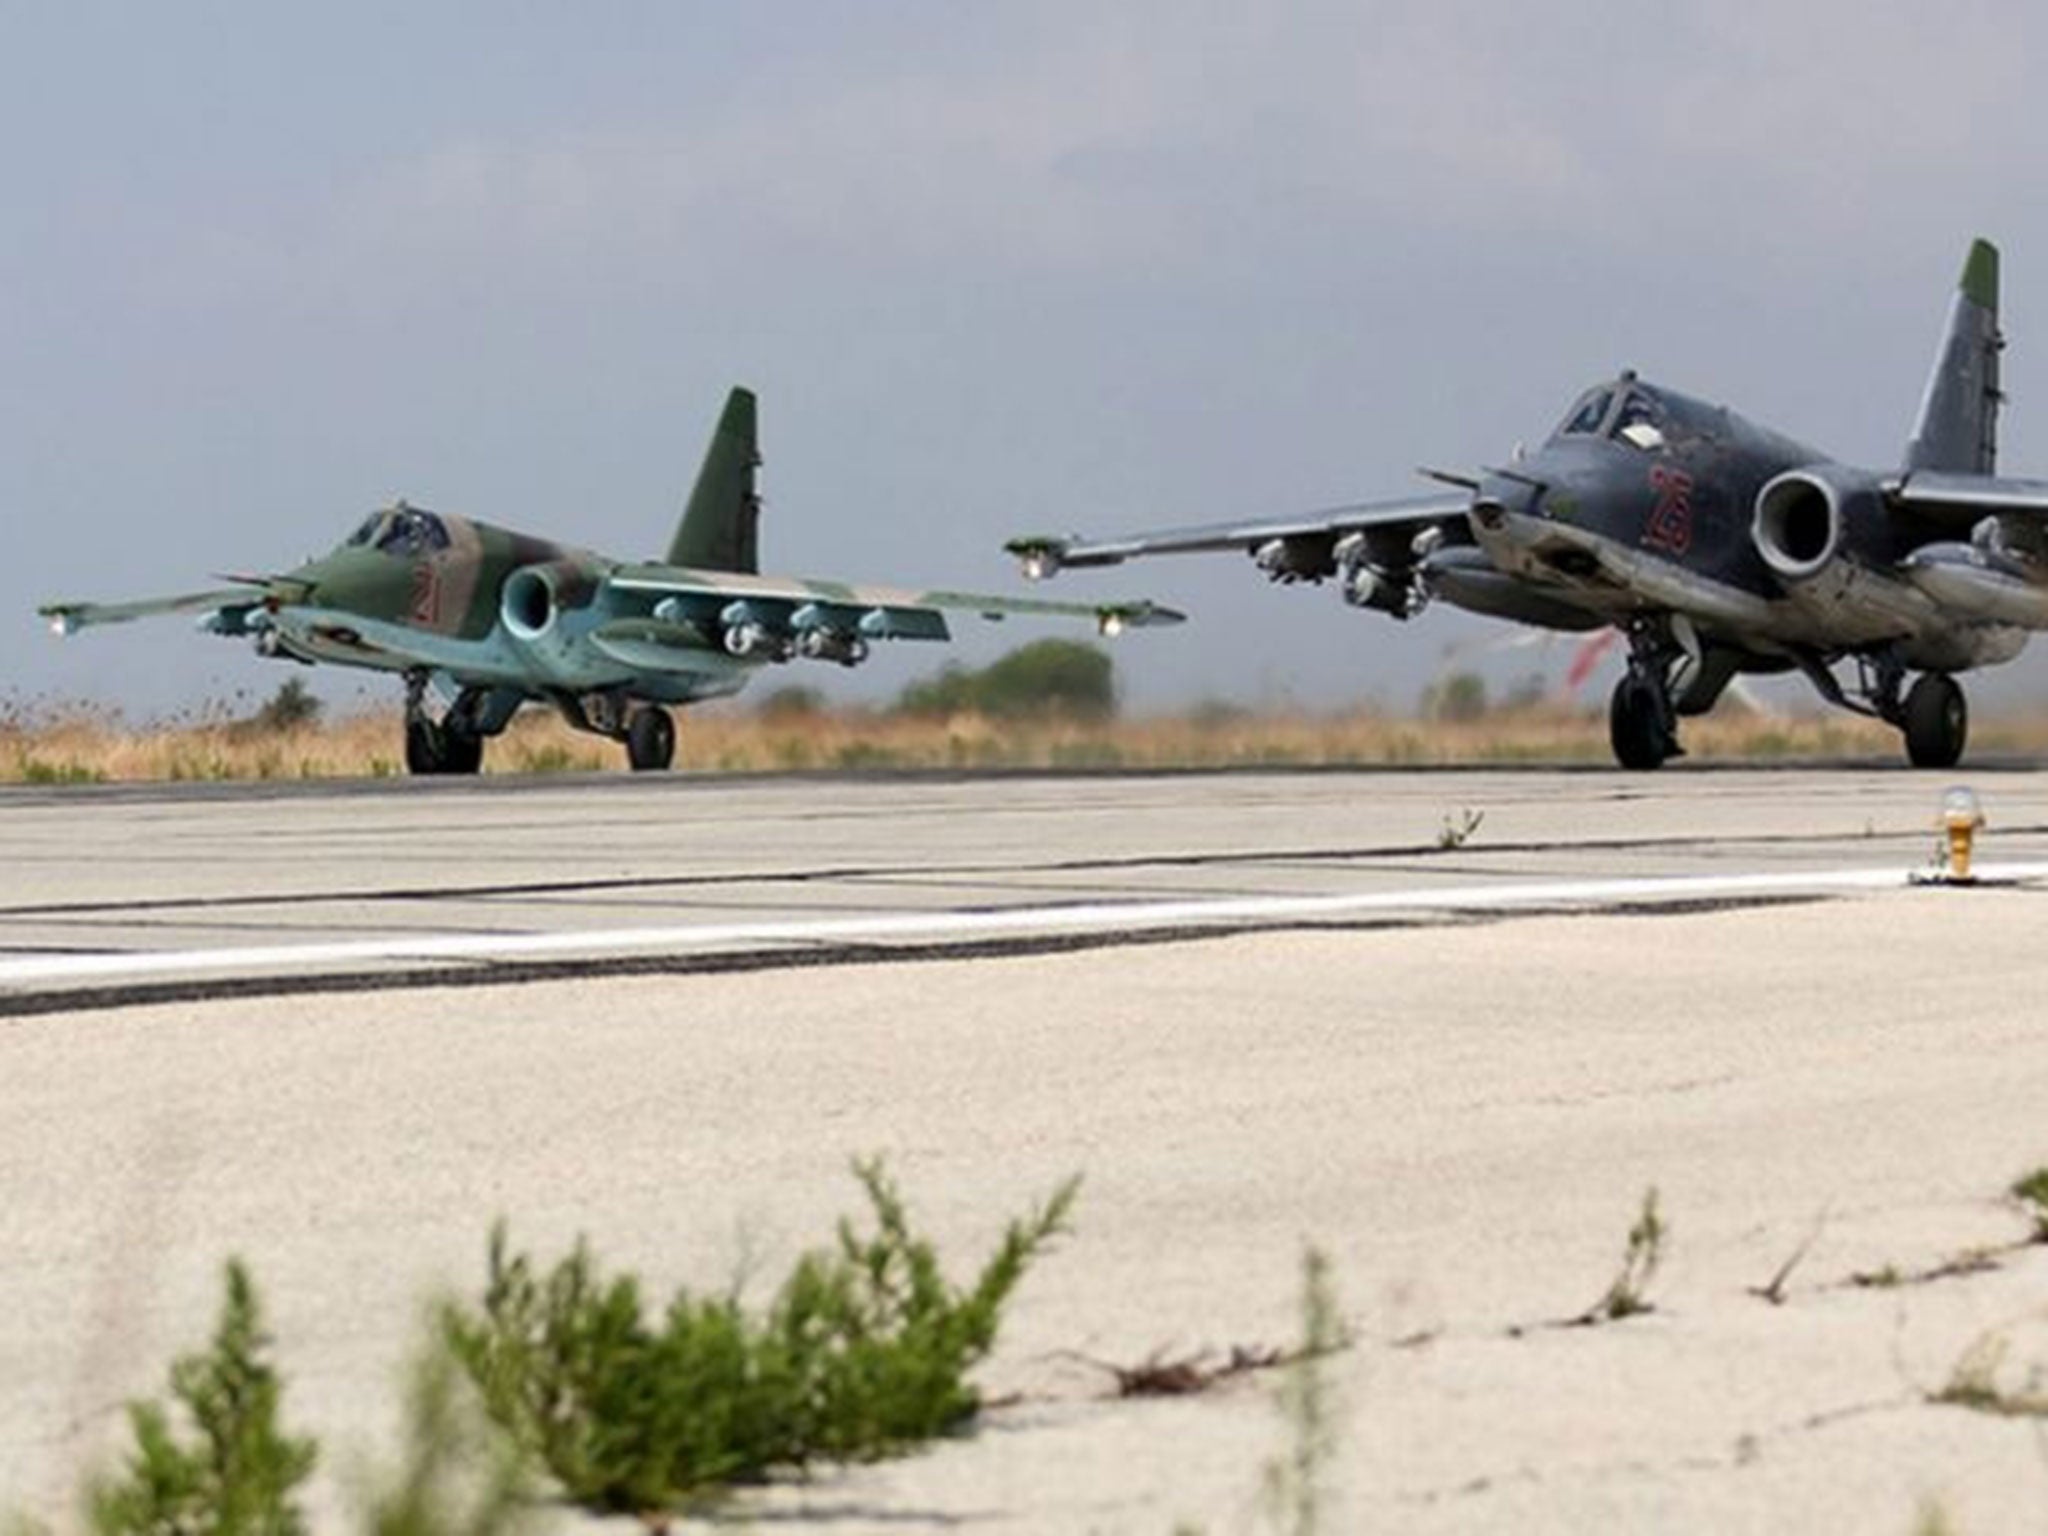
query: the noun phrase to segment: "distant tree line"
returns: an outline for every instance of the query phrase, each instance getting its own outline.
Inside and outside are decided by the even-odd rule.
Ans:
[[[1116,714],[1114,663],[1099,647],[1067,640],[1047,639],[1030,643],[977,670],[951,663],[932,677],[911,683],[900,693],[895,708],[902,713],[933,717],[975,712],[996,719],[1059,717],[1085,721],[1105,721]]]
[[[896,713],[929,718],[975,713],[997,719],[1060,718],[1094,722],[1113,718],[1118,707],[1112,657],[1094,645],[1047,638],[1009,652],[985,668],[972,669],[953,662],[931,676],[909,682],[890,707]],[[788,684],[764,694],[755,708],[768,719],[789,719],[822,712],[829,706],[825,692],[809,684]]]

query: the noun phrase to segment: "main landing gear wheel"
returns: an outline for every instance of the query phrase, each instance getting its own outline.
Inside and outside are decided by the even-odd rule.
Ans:
[[[1617,681],[1610,702],[1610,739],[1614,757],[1621,766],[1634,771],[1659,768],[1671,753],[1673,743],[1654,689],[1641,679],[1630,674]]]
[[[472,732],[447,726],[423,715],[407,721],[405,735],[406,763],[409,772],[415,775],[473,775],[480,771],[483,753],[483,738]]]
[[[673,761],[675,744],[675,729],[672,717],[661,707],[648,705],[635,712],[628,727],[626,741],[630,766],[637,771],[657,771],[669,769]]]
[[[1925,768],[1948,768],[1960,759],[1966,742],[1968,721],[1967,706],[1961,687],[1948,674],[1928,673],[1915,680],[1903,702],[1902,724],[1908,756],[1913,766]]]

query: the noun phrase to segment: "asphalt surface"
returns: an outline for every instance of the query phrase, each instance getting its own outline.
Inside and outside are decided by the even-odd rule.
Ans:
[[[882,1152],[943,1249],[964,1267],[1013,1213],[1072,1171],[1086,1175],[1077,1231],[1027,1282],[986,1384],[1015,1398],[966,1441],[752,1498],[748,1510],[841,1532],[962,1521],[1000,1531],[1255,1526],[1261,1470],[1285,1439],[1257,1376],[1174,1401],[1113,1399],[1103,1366],[1168,1352],[1288,1341],[1300,1244],[1327,1250],[1358,1343],[1330,1366],[1342,1398],[1334,1528],[1907,1529],[1929,1499],[1968,1532],[2028,1529],[2048,1487],[2028,1422],[1929,1402],[1988,1337],[2014,1394],[2048,1358],[2029,1321],[2048,1294],[2048,1256],[1999,1193],[2047,1155],[2048,1034],[2038,1022],[2048,875],[2048,773],[1965,772],[1989,815],[1977,888],[1921,887],[1945,776],[1852,768],[1779,771],[1337,773],[881,779],[655,779],[0,792],[0,1498],[60,1516],[78,1474],[119,1442],[120,1407],[208,1329],[224,1255],[247,1255],[272,1302],[293,1408],[347,1458],[390,1437],[394,1379],[425,1295],[474,1283],[492,1217],[546,1250],[579,1232],[663,1285],[771,1273],[857,1201],[847,1160]],[[1673,1228],[1649,1315],[1601,1328],[1556,1328],[1603,1292],[1648,1185]],[[1777,1305],[1751,1294],[1797,1253]]]

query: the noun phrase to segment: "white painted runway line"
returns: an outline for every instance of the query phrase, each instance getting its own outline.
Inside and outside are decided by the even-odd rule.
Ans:
[[[872,914],[841,918],[502,934],[411,933],[370,940],[80,955],[29,956],[0,962],[0,987],[311,967],[346,967],[398,961],[479,961],[768,946],[903,940],[967,940],[1042,933],[1139,931],[1160,928],[1284,923],[1394,911],[1459,913],[1509,909],[1521,906],[1661,903],[1902,889],[1929,879],[1929,870],[1888,867],[1436,886],[1328,895],[1023,906],[983,910]],[[1978,879],[1985,884],[2048,880],[2048,863],[1979,864]]]

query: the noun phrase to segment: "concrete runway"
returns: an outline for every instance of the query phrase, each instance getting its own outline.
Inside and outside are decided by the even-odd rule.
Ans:
[[[1076,1234],[1027,1281],[985,1384],[1022,1395],[967,1441],[747,1500],[744,1509],[849,1533],[940,1520],[1002,1531],[1245,1529],[1281,1428],[1257,1379],[1184,1400],[1114,1401],[1078,1354],[1128,1365],[1157,1350],[1288,1341],[1301,1243],[1328,1250],[1358,1343],[1331,1366],[1345,1398],[1336,1529],[1907,1529],[1930,1498],[1968,1533],[2029,1529],[2048,1486],[2032,1423],[1928,1403],[1974,1342],[2008,1338],[2003,1385],[2048,1367],[2048,1255],[1998,1193],[2048,1156],[2048,1034],[2039,1021],[2048,866],[2048,773],[1970,771],[1990,817],[1978,889],[1917,888],[1944,777],[1889,770],[1679,770],[1651,776],[1546,771],[868,779],[650,779],[0,792],[0,1497],[58,1514],[80,1469],[120,1438],[119,1406],[207,1331],[226,1253],[246,1255],[272,1304],[293,1414],[328,1438],[330,1469],[389,1437],[393,1379],[426,1295],[475,1283],[491,1217],[548,1252],[577,1233],[664,1285],[776,1272],[856,1200],[847,1160],[884,1152],[923,1220],[963,1271],[1011,1215],[1072,1171],[1086,1175]],[[1650,1315],[1603,1328],[1550,1328],[1600,1295],[1649,1184],[1674,1230]],[[1778,1306],[1750,1294],[1806,1242]],[[1996,1267],[1915,1282],[1981,1246]]]

